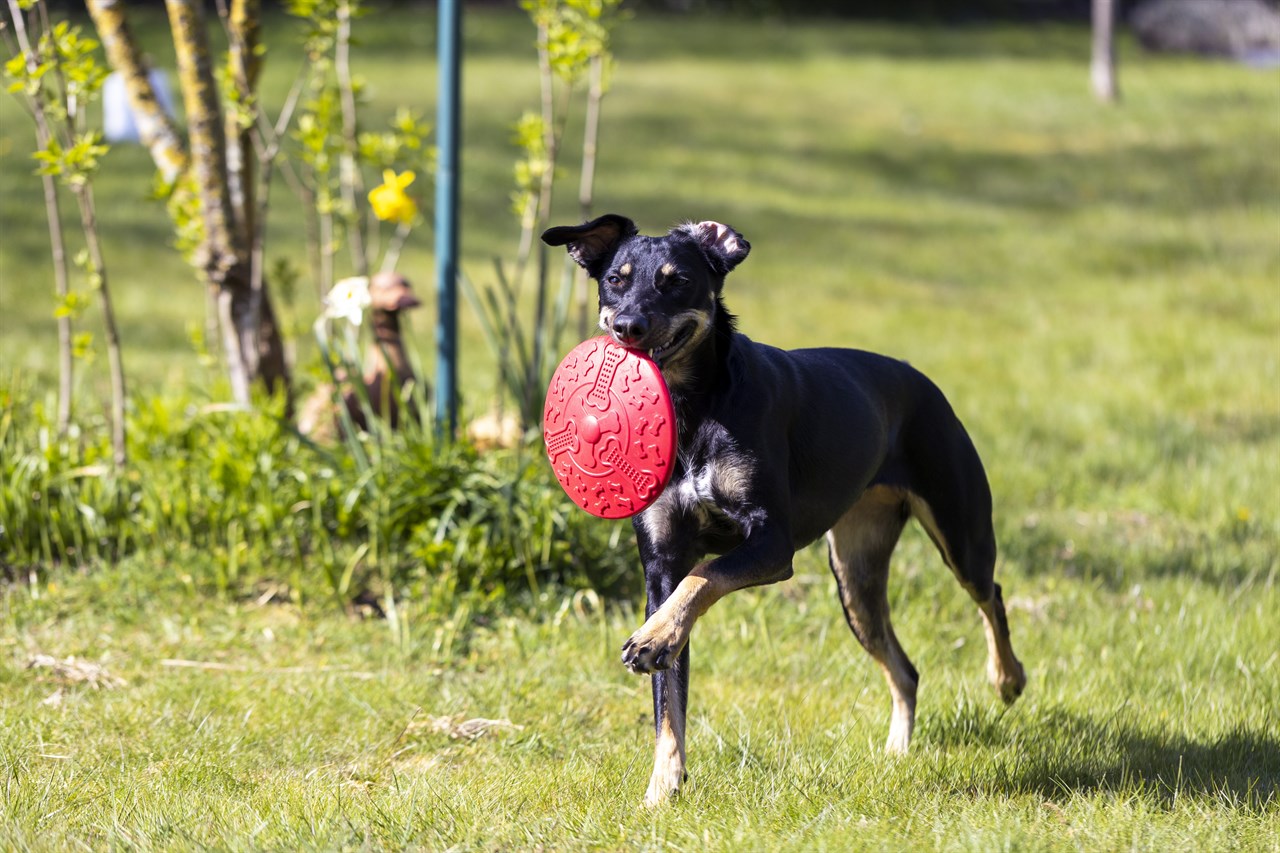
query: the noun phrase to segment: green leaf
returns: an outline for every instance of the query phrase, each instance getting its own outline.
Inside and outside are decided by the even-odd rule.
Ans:
[[[25,54],[18,53],[14,56],[5,62],[5,73],[10,76],[17,78],[25,78],[27,75],[27,63]]]
[[[73,291],[63,296],[57,297],[54,312],[54,318],[79,317],[87,307],[89,300],[81,293]]]

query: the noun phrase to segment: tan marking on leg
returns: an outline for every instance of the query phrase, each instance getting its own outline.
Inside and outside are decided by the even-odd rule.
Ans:
[[[982,614],[984,630],[988,652],[987,677],[1006,703],[1011,703],[1020,695],[1026,684],[1025,671],[1013,652],[1007,630],[1007,620],[1003,618],[1003,608],[993,584],[993,590],[989,600],[977,602]],[[961,575],[948,544],[939,527],[929,505],[917,495],[911,494],[909,498],[912,513],[920,522],[928,535],[942,555],[945,562],[961,584],[971,596],[976,598],[974,589]]]
[[[654,765],[644,802],[645,806],[654,807],[670,800],[678,793],[685,777],[686,756],[685,749],[685,711],[682,707],[674,689],[666,691],[667,702],[661,726],[656,739]]]
[[[929,537],[941,553],[946,564],[964,585],[963,581],[956,569],[957,564],[952,555],[948,544],[942,534],[930,507],[924,500],[914,494],[908,493],[909,504],[913,516],[919,521]]]
[[[668,598],[631,637],[624,646],[624,660],[633,672],[647,672],[672,666],[688,641],[693,625],[708,608],[731,590],[721,579],[706,571],[710,563],[704,563],[696,568],[680,582]]]
[[[994,593],[992,599],[979,605],[982,615],[988,651],[987,674],[989,680],[1006,704],[1014,703],[1025,687],[1027,679],[1023,666],[1014,654],[1007,631],[1000,628],[1002,621],[1007,625],[1007,620],[1000,620],[1001,606]]]
[[[902,754],[908,751],[913,732],[916,703],[916,690],[910,670],[904,666],[906,658],[891,628],[889,634],[890,648],[880,665],[891,693],[892,705],[890,727],[885,746],[886,753]]]
[[[892,705],[889,733],[885,745],[886,752],[902,753],[907,751],[913,733],[916,702],[917,677],[892,627],[886,591],[889,559],[905,521],[902,508],[905,493],[901,490],[879,485],[869,490],[827,534],[832,566],[847,619],[859,641],[880,667],[890,690]]]

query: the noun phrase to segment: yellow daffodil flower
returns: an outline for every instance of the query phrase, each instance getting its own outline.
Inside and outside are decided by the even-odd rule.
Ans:
[[[398,175],[391,169],[383,171],[383,184],[370,191],[368,197],[373,213],[381,221],[391,221],[406,225],[411,223],[418,211],[417,203],[404,191],[417,177],[413,171],[406,171]]]

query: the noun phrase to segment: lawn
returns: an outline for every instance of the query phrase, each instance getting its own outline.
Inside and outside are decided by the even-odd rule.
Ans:
[[[389,618],[271,592],[293,566],[218,592],[228,555],[215,551],[135,552],[111,567],[20,566],[0,582],[0,848],[756,849],[1280,849],[1280,144],[1280,81],[1275,72],[1121,49],[1122,105],[1104,109],[1087,96],[1087,31],[1071,27],[927,29],[826,21],[761,23],[639,14],[617,33],[617,77],[606,103],[597,208],[631,215],[649,233],[689,218],[729,221],[754,245],[725,292],[747,334],[785,347],[831,342],[908,358],[947,391],[989,468],[1013,642],[1031,677],[1025,696],[1006,712],[984,681],[980,617],[915,527],[898,548],[890,594],[899,636],[922,675],[916,740],[906,758],[883,755],[890,702],[880,675],[845,627],[820,549],[801,553],[792,582],[733,595],[712,609],[695,630],[688,791],[669,808],[640,809],[653,747],[647,683],[620,667],[619,646],[639,623],[640,603],[555,587],[471,612],[406,598]],[[144,199],[151,169],[137,149],[112,152],[98,188],[128,367],[144,396],[206,382],[187,330],[203,323],[203,295],[168,244],[163,212]],[[512,252],[509,123],[537,99],[528,25],[516,14],[483,9],[467,14],[463,244],[469,275],[483,281],[492,254]],[[31,131],[10,99],[0,102],[0,354],[6,373],[47,388],[54,374],[52,307],[37,183],[23,157]],[[370,80],[373,112],[388,113],[408,95],[430,116],[434,94],[431,15],[411,9],[367,18],[358,69]],[[464,316],[463,384],[469,413],[488,407],[494,375],[474,318]],[[302,261],[301,228],[282,192],[269,252]],[[39,653],[104,666],[98,687],[29,663]],[[432,279],[428,237],[419,234],[402,267],[426,291]],[[287,88],[292,59],[269,63],[265,92]],[[315,298],[303,285],[292,311],[298,329],[310,324]],[[430,363],[431,309],[415,318],[418,348]],[[458,727],[476,718],[507,721],[469,740]],[[267,40],[286,56],[288,22],[272,20]],[[562,221],[579,218],[566,194]]]

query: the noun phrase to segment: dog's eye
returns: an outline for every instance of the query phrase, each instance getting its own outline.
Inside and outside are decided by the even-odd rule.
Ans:
[[[619,275],[611,274],[606,277],[606,283],[614,286],[619,285],[623,282]]]

